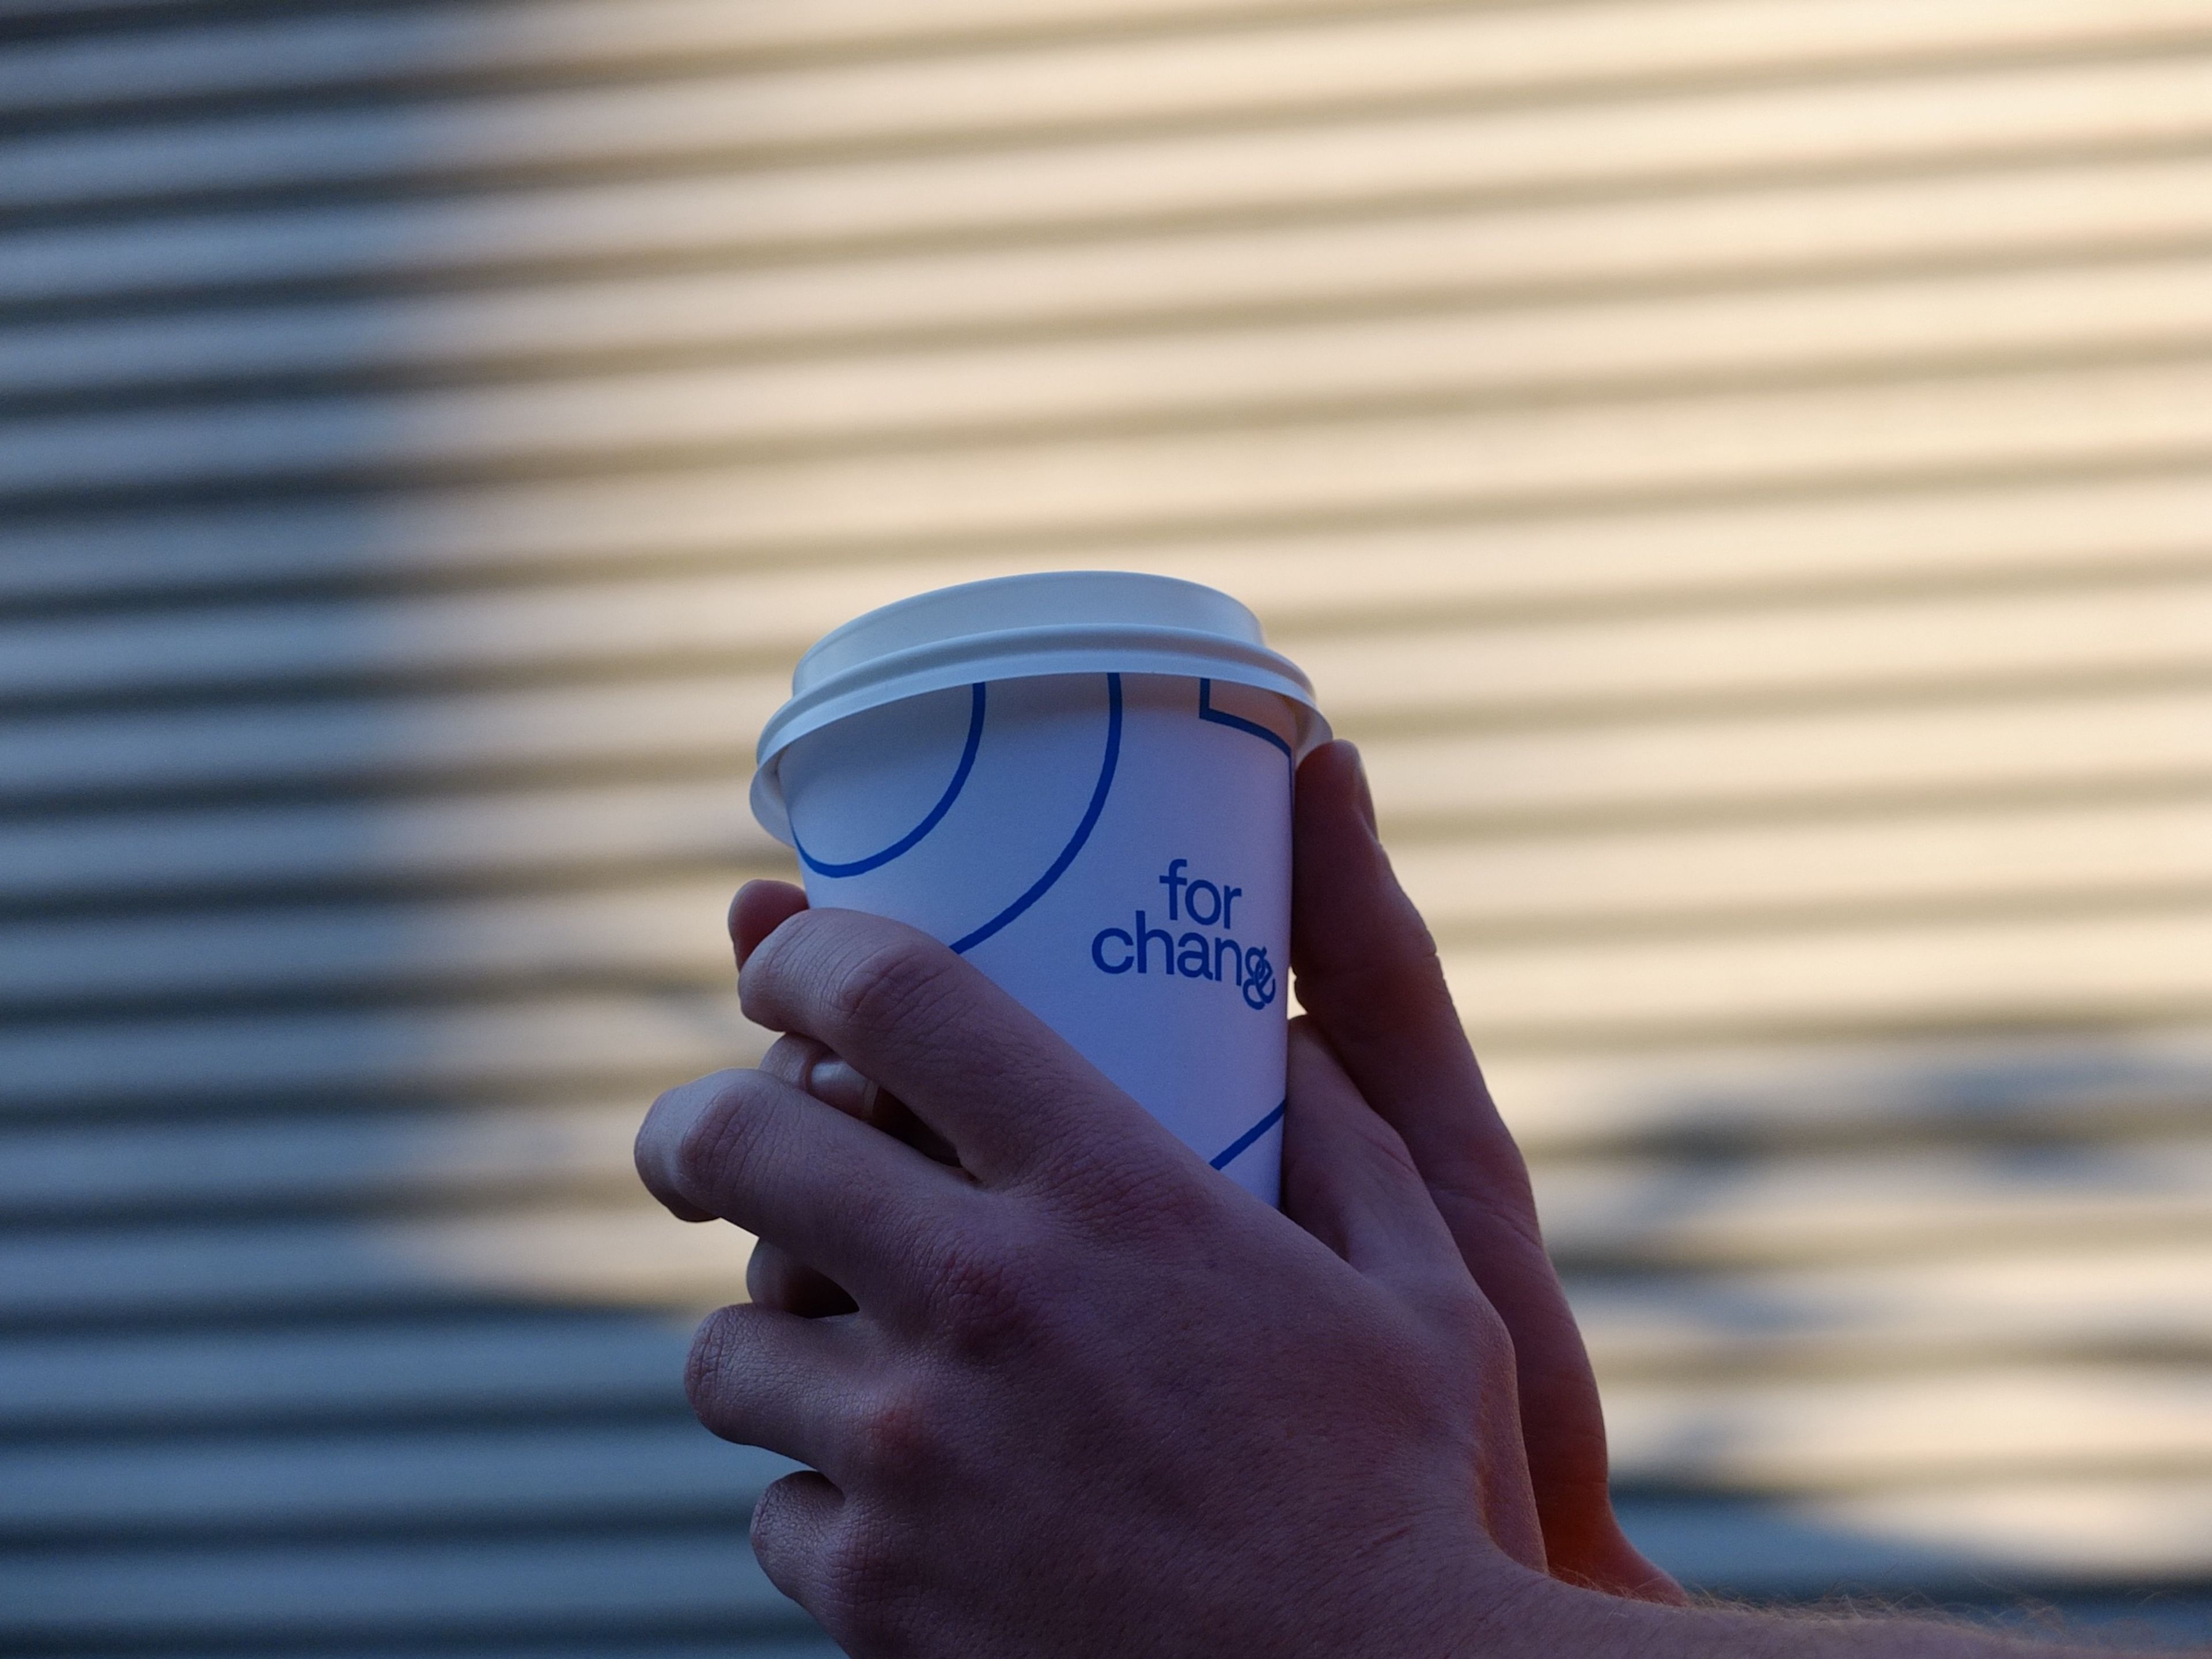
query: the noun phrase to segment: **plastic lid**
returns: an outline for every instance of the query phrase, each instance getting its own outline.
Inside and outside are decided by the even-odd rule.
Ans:
[[[1306,676],[1291,661],[1267,647],[1257,617],[1234,599],[1200,584],[1133,572],[1083,571],[1024,574],[930,591],[866,613],[824,635],[801,657],[793,676],[793,696],[768,720],[759,741],[750,803],[763,826],[787,841],[788,823],[775,760],[791,744],[836,721],[900,699],[988,680],[1101,672],[1212,678],[1276,692],[1296,709],[1299,757],[1330,736]]]

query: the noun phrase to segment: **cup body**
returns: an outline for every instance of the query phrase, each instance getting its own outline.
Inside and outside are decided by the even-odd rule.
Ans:
[[[1278,1201],[1288,996],[1291,786],[1298,713],[1285,698],[1255,687],[1171,674],[1085,672],[989,680],[906,696],[836,720],[793,742],[780,757],[780,785],[811,903],[890,915],[943,939],[1030,1009],[1211,1164],[1270,1205]]]

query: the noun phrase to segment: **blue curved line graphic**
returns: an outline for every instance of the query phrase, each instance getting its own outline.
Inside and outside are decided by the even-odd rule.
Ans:
[[[1109,696],[1109,719],[1104,756],[1099,776],[1085,813],[1067,844],[1043,875],[1007,908],[949,946],[956,953],[963,953],[996,933],[1026,911],[1057,882],[1079,854],[1095,827],[1106,803],[1116,769],[1122,726],[1122,690],[1120,673],[1108,673],[1106,677]]]
[[[1210,1160],[1211,1167],[1221,1170],[1254,1145],[1285,1115],[1286,1099],[1267,1113],[1255,1124],[1221,1152]]]
[[[913,830],[883,851],[868,857],[846,863],[826,863],[812,857],[798,841],[796,827],[793,826],[793,846],[807,869],[830,878],[859,875],[881,866],[912,849],[933,830],[957,800],[971,773],[978,751],[985,719],[986,684],[980,682],[973,684],[969,727],[957,769],[943,796]]]
[[[1280,750],[1295,769],[1296,757],[1290,744],[1273,732],[1256,722],[1214,708],[1211,702],[1211,679],[1201,678],[1199,682],[1200,690],[1199,716],[1201,720],[1240,730],[1261,739]]]

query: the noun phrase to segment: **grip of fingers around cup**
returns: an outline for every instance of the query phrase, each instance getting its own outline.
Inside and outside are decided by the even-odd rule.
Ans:
[[[957,1164],[957,1152],[945,1139],[897,1099],[840,1057],[825,1052],[808,1065],[804,1086],[817,1098],[904,1142],[937,1162]]]
[[[806,1068],[803,1086],[817,1098],[855,1117],[880,1127],[887,1127],[878,1120],[884,1095],[879,1086],[840,1057],[825,1052],[812,1060]]]

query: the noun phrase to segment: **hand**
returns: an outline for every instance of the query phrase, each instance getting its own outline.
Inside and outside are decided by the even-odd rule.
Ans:
[[[1374,809],[1356,750],[1340,741],[1317,749],[1301,766],[1297,787],[1292,960],[1298,998],[1366,1103],[1398,1133],[1472,1275],[1503,1321],[1513,1345],[1523,1442],[1552,1573],[1569,1581],[1621,1595],[1679,1602],[1681,1591],[1626,1540],[1611,1508],[1604,1429],[1596,1387],[1579,1331],[1544,1249],[1525,1166],[1492,1103],[1421,918],[1395,878],[1376,831]]]
[[[761,910],[779,914],[740,975],[746,1012],[790,1034],[774,1069],[716,1073],[656,1102],[638,1141],[647,1184],[684,1218],[726,1217],[770,1243],[783,1279],[761,1303],[722,1310],[701,1328],[689,1376],[695,1406],[710,1428],[812,1466],[772,1486],[755,1511],[753,1541],[764,1570],[854,1652],[933,1655],[1413,1655],[1539,1650],[1534,1603],[1583,1596],[1549,1577],[1521,1437],[1512,1346],[1397,1134],[1370,1109],[1315,1030],[1293,1028],[1281,1215],[1222,1179],[975,969],[913,930],[848,911],[802,912],[791,890],[757,889],[738,906],[740,945]],[[799,1086],[878,1079],[956,1163],[943,1162]],[[794,1288],[849,1310],[808,1318],[776,1297]]]

